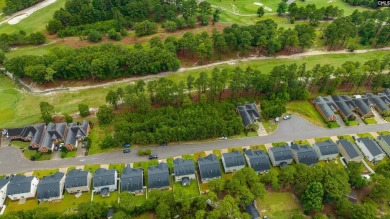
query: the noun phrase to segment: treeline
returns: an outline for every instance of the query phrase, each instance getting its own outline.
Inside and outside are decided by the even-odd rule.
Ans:
[[[327,45],[329,49],[336,48],[345,47],[347,44],[349,39],[359,37],[361,45],[383,46],[381,47],[387,46],[390,40],[390,9],[387,8],[382,10],[376,11],[366,11],[360,12],[357,10],[354,11],[352,15],[336,19],[335,21],[327,25],[323,32],[323,36],[325,39],[325,45]]]
[[[377,0],[343,0],[349,4],[353,5],[354,6],[363,6],[373,8],[377,8],[378,6]]]
[[[28,35],[23,31],[22,30],[17,33],[10,34],[2,33],[0,36],[0,49],[4,52],[8,52],[11,46],[34,45],[37,45],[45,43],[47,39],[45,35],[40,32],[32,33]]]
[[[168,1],[152,0],[148,1],[140,0],[128,0],[124,1],[108,0],[70,0],[66,2],[65,7],[55,12],[53,19],[49,21],[47,28],[48,32],[52,34],[58,33],[60,37],[80,35],[87,35],[94,30],[98,30],[104,33],[113,28],[118,31],[124,28],[134,28],[137,32],[137,27],[147,21],[155,25],[156,22],[170,21],[165,23],[166,28],[170,31],[187,27],[195,27],[198,22],[197,16],[199,16],[201,25],[207,25],[211,19],[215,23],[219,20],[219,10],[212,10],[210,3],[205,1],[198,4],[195,0],[177,1]],[[141,36],[154,33],[152,30],[142,34],[136,34]]]
[[[123,76],[139,75],[153,73],[157,73],[163,71],[176,71],[180,64],[174,52],[164,48],[143,48],[131,49],[124,46],[109,44],[101,44],[101,45],[86,47],[78,49],[68,48],[54,48],[48,54],[41,56],[20,56],[9,60],[4,64],[7,71],[12,72],[15,77],[31,77],[35,82],[41,83],[58,79],[85,79],[90,78],[93,80],[102,80],[112,78],[117,78]]]
[[[38,3],[44,1],[42,0],[5,0],[5,5],[6,5],[3,9],[3,13],[7,14],[5,15],[10,15],[18,11],[25,9]]]

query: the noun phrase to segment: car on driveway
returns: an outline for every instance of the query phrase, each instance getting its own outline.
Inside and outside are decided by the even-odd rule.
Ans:
[[[55,151],[58,151],[59,150],[59,146],[57,144],[54,148]]]
[[[225,136],[218,138],[221,140],[227,140],[227,137]]]
[[[127,149],[123,150],[123,153],[130,153],[132,151],[130,149]]]
[[[151,160],[154,159],[158,159],[158,158],[157,154],[151,154],[153,155],[149,155],[149,159]]]
[[[291,119],[291,114],[289,114],[283,117],[284,120],[288,120]]]

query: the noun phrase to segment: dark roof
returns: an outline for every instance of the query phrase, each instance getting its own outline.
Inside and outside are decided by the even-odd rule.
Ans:
[[[332,97],[335,103],[341,112],[347,117],[351,116],[352,114],[353,116],[353,110],[352,112],[351,106],[348,105],[343,98],[338,95],[336,95]]]
[[[327,118],[329,118],[335,115],[334,112],[333,108],[332,110],[331,108],[327,103],[323,97],[319,96],[315,99],[314,98],[314,103],[319,107],[326,117]]]
[[[384,92],[390,99],[390,88],[386,88]]]
[[[253,124],[255,119],[260,118],[260,115],[255,104],[253,103],[251,104],[247,104],[243,106],[239,106],[238,105],[237,110],[241,117],[244,125],[246,127],[251,124]]]
[[[0,179],[0,189],[4,187],[9,181],[9,179]]]
[[[350,158],[353,159],[360,156],[360,157],[362,156],[358,149],[357,148],[353,143],[346,139],[341,139],[336,142],[336,143],[342,146]]]
[[[379,97],[371,93],[366,94],[371,101],[372,102],[382,111],[384,111],[389,110],[389,106]]]
[[[295,151],[296,151],[298,157],[299,163],[302,163],[307,165],[309,166],[318,163],[317,157],[315,152],[310,146],[306,145],[299,145],[295,144],[290,147]]]
[[[109,170],[102,168],[100,168],[96,170],[93,176],[93,185],[94,187],[98,187],[105,186],[114,185],[116,180],[117,180],[115,177],[116,170],[114,169]]]
[[[382,136],[378,136],[378,139],[383,139],[387,144],[388,145],[390,146],[390,135],[384,135],[386,136],[380,135]]]
[[[226,168],[227,167],[232,167],[245,165],[245,159],[242,153],[243,152],[238,151],[234,151],[234,152],[227,153],[223,153],[222,156],[224,159]]]
[[[129,166],[128,166],[123,169],[121,177],[121,191],[128,191],[132,192],[142,190],[143,188],[143,169],[141,168],[132,168]]]
[[[378,96],[385,104],[390,105],[390,100],[389,96],[388,96],[384,93],[378,93]]]
[[[325,155],[338,154],[339,152],[337,145],[332,141],[331,140],[328,140],[323,142],[318,142],[314,144],[317,145],[320,151],[321,155]]]
[[[100,194],[103,196],[108,195],[110,192],[109,187],[105,187],[100,190]]]
[[[71,188],[85,186],[88,184],[88,177],[89,171],[85,170],[79,170],[73,169],[67,173],[67,175],[65,179],[65,188]]]
[[[148,181],[149,189],[156,188],[161,188],[170,186],[169,171],[168,167],[166,163],[160,163],[156,166],[150,166],[148,169]]]
[[[25,127],[9,129],[7,131],[9,137],[18,137],[26,139],[27,138],[31,139],[31,141],[30,145],[35,144],[33,143],[38,144],[40,143],[42,134],[45,127],[45,125],[44,123],[40,123],[40,124],[25,126]]]
[[[245,206],[245,209],[247,213],[251,216],[251,219],[256,219],[260,218],[260,214],[257,209],[254,205],[253,202],[252,204]]]
[[[78,123],[71,123],[69,126],[69,127],[66,139],[65,144],[68,144],[75,145],[77,140],[83,137],[86,137],[86,135],[88,131],[88,128],[89,122],[85,120],[79,125],[76,124]]]
[[[198,160],[198,164],[200,172],[202,179],[204,178],[208,178],[221,177],[221,173],[220,164],[218,159],[216,155],[212,154],[209,154],[209,155],[203,158],[199,158]]]
[[[383,151],[375,141],[367,137],[363,138],[359,138],[355,141],[363,143],[373,156],[376,156],[384,153]]]
[[[39,183],[37,190],[37,198],[40,199],[47,199],[55,197],[59,197],[61,195],[60,184],[61,179],[63,178],[65,174],[61,172],[58,172],[52,175],[43,177],[43,178]]]
[[[371,110],[366,103],[362,98],[354,98],[353,101],[357,107],[361,110],[364,115],[371,113]]]
[[[20,136],[25,127],[20,127],[22,128],[13,128],[7,129],[8,136],[11,138],[11,137]]]
[[[254,150],[248,149],[250,150],[246,150],[245,153],[247,156],[249,160],[250,165],[255,171],[260,172],[266,171],[270,170],[270,163],[268,155],[262,150]]]
[[[184,160],[180,158],[176,158],[178,159],[175,159],[173,163],[174,163],[174,172],[175,176],[181,176],[186,175],[195,174],[195,165],[193,160]]]
[[[59,139],[63,139],[65,134],[65,132],[67,125],[66,123],[49,123],[47,127],[41,144],[40,147],[43,147],[51,149],[52,142]]]
[[[291,149],[288,145],[284,145],[277,147],[273,147],[268,150],[271,151],[273,153],[275,161],[279,161],[293,159],[293,155]]]
[[[27,176],[17,175],[13,177],[8,185],[7,190],[7,195],[12,195],[26,193],[30,192],[31,188],[31,186],[32,180],[36,177],[32,176]]]

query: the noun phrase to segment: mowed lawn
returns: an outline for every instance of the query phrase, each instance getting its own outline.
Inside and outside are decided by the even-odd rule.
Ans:
[[[289,219],[295,214],[301,214],[304,212],[299,205],[298,201],[294,198],[292,194],[288,192],[266,192],[263,200],[257,200],[257,206],[259,211],[262,216],[268,216],[268,218]]]
[[[54,12],[59,9],[65,5],[66,0],[57,0],[57,1],[49,5],[48,6],[37,11],[28,17],[22,20],[18,23],[14,25],[10,25],[6,23],[0,25],[0,34],[2,33],[6,33],[8,34],[20,31],[21,30],[25,31],[27,33],[35,32],[40,31],[45,31],[46,24],[50,21],[53,16]],[[4,1],[5,0],[0,0],[0,1]],[[0,7],[1,7],[1,3],[0,3]]]
[[[320,113],[316,110],[314,106],[309,103],[309,102],[305,100],[303,101],[292,101],[288,103],[286,107],[287,111],[288,112],[299,115],[306,119],[315,125],[322,127],[327,127]]]

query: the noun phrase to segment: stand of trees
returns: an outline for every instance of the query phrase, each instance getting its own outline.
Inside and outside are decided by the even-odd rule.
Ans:
[[[38,3],[44,1],[42,0],[5,0],[5,5],[6,5],[3,9],[3,13],[7,14],[5,15],[10,15],[16,12],[32,6]]]
[[[321,20],[328,20],[343,16],[343,10],[338,8],[337,6],[335,7],[331,5],[317,9],[315,4],[309,4],[305,6],[307,7],[298,7],[296,3],[294,2],[288,6],[288,10],[290,19],[297,20],[309,20],[310,24],[314,26],[318,25]]]
[[[4,52],[8,52],[11,46],[32,45],[37,45],[45,43],[47,39],[45,35],[40,32],[32,33],[28,35],[23,31],[22,30],[17,33],[9,34],[4,33],[0,35],[0,49]]]
[[[343,0],[349,4],[353,5],[354,6],[363,6],[372,8],[376,8],[378,7],[377,0]]]

